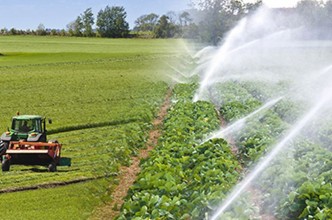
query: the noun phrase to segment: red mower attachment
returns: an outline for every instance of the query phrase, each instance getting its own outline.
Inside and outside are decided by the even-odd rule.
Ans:
[[[62,145],[56,141],[42,142],[15,141],[11,141],[8,143],[7,149],[5,153],[2,157],[2,171],[9,171],[11,163],[12,164],[37,165],[43,165],[48,167],[48,172],[55,172],[57,169],[57,165],[60,165],[60,159],[61,149]]]

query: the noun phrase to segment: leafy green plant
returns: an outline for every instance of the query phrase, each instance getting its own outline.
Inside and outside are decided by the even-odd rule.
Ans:
[[[137,218],[148,219],[203,219],[206,214],[212,211],[225,196],[228,191],[238,180],[240,167],[228,144],[223,139],[215,139],[202,144],[197,144],[197,140],[201,140],[204,134],[212,131],[219,127],[219,120],[213,105],[207,102],[201,101],[194,103],[191,102],[192,96],[189,91],[192,90],[191,86],[177,85],[174,90],[174,95],[179,101],[172,106],[164,122],[163,133],[155,150],[152,152],[151,157],[142,163],[142,170],[136,182],[132,187],[122,208],[122,212],[118,219],[133,219]]]

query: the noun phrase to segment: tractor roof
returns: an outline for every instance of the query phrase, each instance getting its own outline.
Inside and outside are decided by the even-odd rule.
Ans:
[[[44,117],[37,115],[17,115],[19,116],[14,116],[13,119],[22,120],[26,120],[37,119],[41,119]]]

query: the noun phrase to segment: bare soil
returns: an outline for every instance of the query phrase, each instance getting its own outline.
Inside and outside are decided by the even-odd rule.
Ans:
[[[149,152],[154,149],[158,142],[158,140],[161,134],[161,126],[166,115],[168,109],[170,105],[170,99],[172,91],[173,90],[169,89],[165,97],[165,101],[160,108],[158,115],[153,122],[153,128],[149,133],[149,137],[146,145],[146,149],[140,150],[137,157],[132,157],[132,163],[129,167],[123,166],[120,168],[119,183],[111,195],[112,201],[97,209],[91,219],[113,219],[119,215],[121,206],[124,202],[124,199],[129,189],[134,183],[140,171],[140,160],[149,157]]]

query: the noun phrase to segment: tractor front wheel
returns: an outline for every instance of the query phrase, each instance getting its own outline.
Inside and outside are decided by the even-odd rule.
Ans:
[[[49,172],[53,172],[57,171],[57,168],[55,163],[53,161],[50,165],[49,163],[48,170]]]
[[[8,149],[8,144],[9,146],[8,142],[6,142],[0,141],[0,156],[4,155],[5,154],[7,149]]]
[[[10,170],[10,160],[6,158],[2,160],[2,171],[6,171],[5,172]]]

